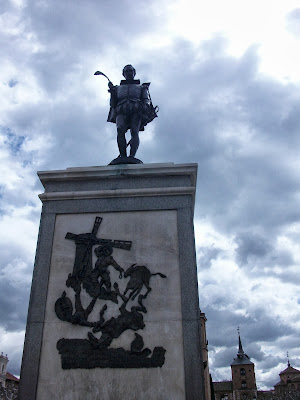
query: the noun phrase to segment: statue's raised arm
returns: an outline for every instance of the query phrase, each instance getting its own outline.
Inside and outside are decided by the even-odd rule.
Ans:
[[[140,84],[140,80],[135,80],[136,71],[132,65],[126,65],[123,69],[123,75],[126,80],[121,80],[120,85],[114,85],[104,73],[97,71],[95,75],[104,75],[108,80],[109,91],[111,96],[110,103],[110,109],[108,117],[108,122],[116,123],[117,129],[117,141],[120,154],[117,158],[113,160],[110,164],[138,164],[143,162],[135,157],[139,144],[139,131],[143,131],[146,125],[153,120],[157,116],[158,108],[153,106],[150,95],[149,90],[150,83],[146,83]],[[127,144],[125,134],[129,129],[132,137]],[[127,148],[130,144],[130,153],[128,158],[127,154]]]

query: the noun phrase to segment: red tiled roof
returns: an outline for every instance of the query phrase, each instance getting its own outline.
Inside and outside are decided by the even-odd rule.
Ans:
[[[19,378],[15,377],[15,376],[8,372],[6,374],[6,378],[7,380],[11,380],[14,381],[19,382]]]

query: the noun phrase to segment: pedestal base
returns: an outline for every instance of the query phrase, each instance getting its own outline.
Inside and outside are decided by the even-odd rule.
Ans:
[[[109,165],[113,165],[128,164],[142,164],[144,163],[140,160],[132,156],[126,157],[122,156],[118,156],[118,157],[111,161]]]
[[[141,400],[204,400],[203,368],[200,335],[200,320],[193,225],[193,216],[197,165],[151,164],[127,165],[129,157],[124,164],[102,167],[70,168],[66,170],[38,172],[45,189],[40,196],[43,205],[26,332],[20,383],[20,400],[111,400]]]

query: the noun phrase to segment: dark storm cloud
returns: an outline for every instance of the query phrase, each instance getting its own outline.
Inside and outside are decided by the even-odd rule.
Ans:
[[[0,273],[0,313],[1,327],[8,331],[23,330],[25,326],[27,314],[29,295],[30,284],[23,283],[18,285],[14,285],[5,277]],[[11,274],[14,274],[13,265],[11,267]],[[0,265],[0,269],[1,271],[4,265]]]
[[[267,309],[259,308],[254,310],[251,316],[245,321],[247,324],[247,332],[245,332],[245,336],[249,341],[254,342],[258,341],[265,342],[272,342],[276,340],[283,335],[287,335],[295,330],[290,326],[286,325],[277,318],[272,316],[268,316],[266,310]]]
[[[222,251],[222,249],[216,248],[213,246],[209,247],[198,247],[197,250],[197,257],[198,261],[197,263],[200,268],[201,265],[201,269],[206,269],[211,267],[212,261],[218,257]]]
[[[279,338],[278,338],[277,342],[279,347],[288,351],[289,351],[290,357],[295,357],[295,354],[297,354],[297,351],[299,347],[299,337],[298,332],[295,332],[291,335],[285,335]],[[295,365],[299,365],[299,362],[296,362]]]
[[[58,42],[65,39],[76,45],[76,49],[87,50],[83,46],[88,44],[94,51],[100,43],[108,44],[111,43],[117,43],[121,45],[136,34],[139,34],[142,27],[144,32],[155,30],[155,25],[159,25],[159,17],[154,20],[149,9],[144,6],[149,5],[147,1],[143,0],[132,7],[132,2],[129,0],[119,2],[115,0],[109,2],[105,1],[98,2],[94,1],[87,3],[84,1],[79,1],[75,3],[71,0],[63,1],[55,0],[50,2],[36,2],[27,4],[25,12],[29,19],[34,31],[38,32],[40,41],[46,44],[54,40]],[[152,5],[155,7],[155,0]]]
[[[93,58],[98,59],[105,54],[110,54],[113,59],[120,57],[122,53],[122,47],[126,48],[130,47],[132,41],[141,31],[145,32],[155,29],[155,23],[159,25],[159,18],[156,18],[154,23],[151,13],[147,12],[149,4],[144,1],[136,3],[134,8],[129,0],[120,2],[112,1],[91,2],[87,3],[82,1],[75,2],[70,1],[36,2],[29,2],[24,12],[27,24],[27,29],[35,35],[42,47],[40,51],[33,53],[29,61],[40,83],[49,93],[59,92],[69,81],[69,76],[73,74],[78,75],[86,58]],[[156,6],[154,1],[152,7]]]
[[[254,357],[260,363],[256,364],[260,366],[259,367],[263,372],[267,372],[270,371],[271,368],[278,368],[279,365],[286,362],[286,357],[282,357],[271,355],[265,355],[263,352],[264,356],[261,359]],[[276,381],[275,379],[273,382],[273,386]]]
[[[252,234],[250,231],[248,234],[244,233],[243,235],[242,233],[236,238],[236,242],[238,246],[236,251],[237,255],[237,259],[239,263],[244,264],[248,263],[250,257],[255,257],[259,258],[263,257],[267,254],[272,250],[272,246],[262,237],[258,235]]]
[[[230,365],[233,361],[234,357],[236,357],[237,352],[237,348],[232,346],[233,347],[226,347],[226,348],[219,351],[215,354],[215,360],[213,364],[213,367],[216,368],[228,367],[229,370],[230,366]]]
[[[209,342],[210,346],[233,346],[235,341],[237,342],[237,336],[234,335],[235,329],[239,326],[242,333],[243,343],[254,343],[258,341],[264,342],[273,342],[283,335],[287,335],[295,331],[289,326],[285,325],[277,318],[268,315],[267,309],[252,307],[251,314],[243,315],[230,311],[230,299],[222,298],[220,297],[212,299],[213,304],[205,306],[205,313],[208,320],[207,327]],[[237,305],[249,310],[251,306],[247,304],[250,299],[244,298],[246,299],[236,299]],[[227,310],[219,310],[219,305],[227,305]],[[220,330],[222,331],[222,335],[220,335]]]
[[[267,267],[280,266],[285,267],[294,264],[293,255],[287,251],[276,250],[275,246],[268,241],[268,239],[258,234],[255,234],[251,232],[243,232],[236,236],[235,241],[237,245],[236,252],[236,257],[237,261],[240,266],[244,266],[248,265],[253,268],[258,265],[263,265]]]

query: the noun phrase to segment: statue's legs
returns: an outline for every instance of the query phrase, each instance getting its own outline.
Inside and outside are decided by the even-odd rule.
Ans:
[[[126,116],[122,114],[118,114],[116,118],[117,132],[117,140],[119,151],[121,156],[125,157],[127,156],[126,149],[126,140],[125,135],[127,128],[126,120]]]
[[[130,148],[130,156],[132,156],[134,157],[136,153],[139,146],[139,130],[141,123],[141,117],[138,113],[134,113],[133,115],[132,113],[130,124],[131,137]]]
[[[130,125],[131,138],[130,143],[130,156],[134,157],[136,153],[139,146],[139,130],[141,123],[141,115],[138,113],[133,113],[128,115],[122,114],[117,115],[116,119],[117,131],[117,139],[119,150],[121,156],[125,157],[127,156],[126,149],[127,144],[125,134]]]

